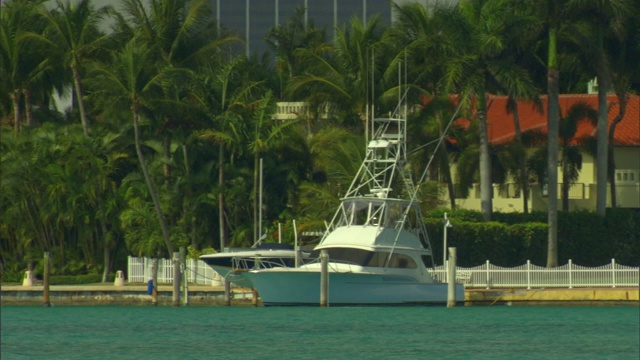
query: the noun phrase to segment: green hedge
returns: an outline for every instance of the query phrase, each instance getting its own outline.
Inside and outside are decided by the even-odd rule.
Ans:
[[[518,224],[510,225],[497,222],[477,223],[468,222],[451,219],[453,227],[447,229],[447,247],[457,247],[458,265],[465,267],[481,265],[487,260],[494,264],[507,267],[522,265],[529,259],[535,264],[544,265],[546,261],[546,249],[547,225],[540,223]],[[436,263],[442,264],[443,229],[443,222],[435,219],[426,219],[433,249],[435,253]]]
[[[78,285],[85,284],[100,283],[102,280],[102,274],[87,274],[85,275],[67,275],[51,276],[50,285]]]
[[[483,264],[487,260],[496,265],[508,267],[523,265],[528,259],[535,265],[546,266],[548,229],[546,222],[546,213],[521,214],[511,213],[495,213],[493,218],[497,221],[482,223],[480,212],[465,210],[447,211],[453,227],[448,229],[447,236],[448,246],[455,246],[458,250],[458,264],[465,267]],[[640,212],[632,209],[608,209],[606,218],[589,212],[560,212],[558,216],[558,260],[560,265],[567,263],[569,259],[581,266],[599,266],[609,263],[614,258],[619,265],[640,266]],[[443,211],[431,212],[426,220],[437,265],[442,263],[443,224]]]

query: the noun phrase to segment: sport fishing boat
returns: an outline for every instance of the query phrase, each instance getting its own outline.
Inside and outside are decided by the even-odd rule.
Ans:
[[[434,265],[432,251],[420,207],[416,200],[417,192],[407,162],[407,125],[405,104],[402,116],[373,119],[371,123],[371,139],[368,143],[364,160],[320,242],[314,249],[307,262],[298,267],[282,266],[236,271],[238,275],[248,280],[257,291],[265,306],[290,305],[318,305],[320,301],[321,271],[320,251],[328,252],[328,289],[327,300],[330,305],[384,305],[447,304],[448,284],[436,281],[428,272]],[[456,303],[464,300],[463,285],[456,285]],[[420,181],[424,180],[426,170]],[[433,159],[432,155],[427,168]]]

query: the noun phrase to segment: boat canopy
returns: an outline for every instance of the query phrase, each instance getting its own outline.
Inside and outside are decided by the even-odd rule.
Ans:
[[[412,203],[408,200],[388,198],[362,197],[356,198],[347,198],[343,200],[333,222],[334,227],[361,225],[367,225],[389,227],[399,229],[403,227],[409,231],[418,226],[420,213],[416,202]],[[406,211],[407,217],[403,225],[402,221]]]

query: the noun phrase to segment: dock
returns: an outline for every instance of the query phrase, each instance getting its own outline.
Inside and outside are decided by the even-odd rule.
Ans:
[[[621,305],[640,306],[640,287],[612,287],[610,288],[572,288],[514,289],[465,289],[465,306],[490,306],[494,305],[535,306],[551,305],[582,306]],[[110,284],[102,285],[50,285],[50,297],[52,305],[64,306],[85,305],[117,305],[140,306],[151,305],[151,297],[147,292],[147,285],[130,284],[123,286],[115,286]],[[4,306],[43,305],[43,286],[1,285],[0,304]],[[224,306],[224,286],[210,286],[194,285],[189,287],[189,306]],[[231,306],[254,306],[252,289],[234,287],[231,291]],[[158,305],[163,306],[172,305],[172,285],[159,285],[158,290]]]

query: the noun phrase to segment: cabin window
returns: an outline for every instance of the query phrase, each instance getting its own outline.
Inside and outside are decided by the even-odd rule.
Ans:
[[[329,256],[329,260],[333,262],[340,262],[354,264],[362,266],[375,267],[385,267],[389,254],[386,252],[373,252],[364,250],[348,248],[329,248],[327,251]],[[400,268],[415,269],[417,266],[416,262],[409,256],[404,254],[393,253],[389,261],[389,268]],[[321,251],[317,250],[310,255],[310,258],[319,258],[320,252]]]
[[[358,249],[346,248],[328,248],[327,251],[329,256],[329,260],[333,262],[342,262],[364,266],[366,265],[370,256],[371,252],[363,250]],[[319,258],[320,254],[320,250],[314,250],[310,256],[311,259]]]
[[[415,269],[417,266],[415,262],[412,258],[407,255],[403,254],[398,254],[394,253],[394,255],[393,253],[389,262],[389,267],[394,268],[398,268]]]

